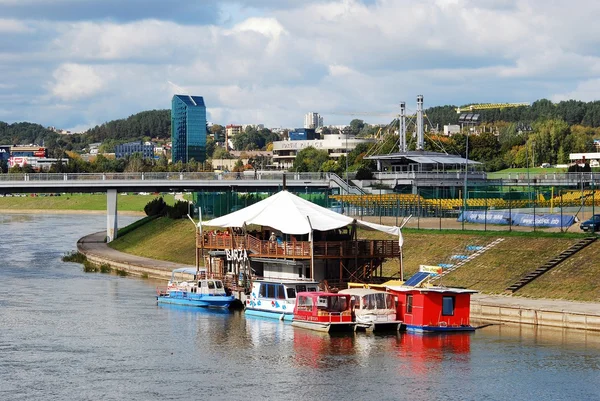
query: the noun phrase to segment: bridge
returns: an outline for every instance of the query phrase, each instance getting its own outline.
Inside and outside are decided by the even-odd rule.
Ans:
[[[339,188],[341,194],[362,195],[364,191],[333,173],[300,173],[275,171],[247,171],[243,173],[184,172],[83,173],[56,173],[0,174],[0,194],[15,193],[88,193],[107,192],[107,237],[109,242],[116,238],[117,228],[117,192],[189,192],[202,191],[207,192],[242,191],[278,191],[284,187],[299,191],[320,188]],[[484,172],[477,172],[474,178],[469,173],[469,182],[477,181],[491,185],[526,186],[536,187],[540,186],[595,187],[600,178],[599,173],[587,173],[509,174],[495,177],[490,181]],[[464,172],[395,172],[393,173],[376,173],[374,179],[393,188],[397,185],[427,186],[460,185],[464,182]]]
[[[240,191],[278,191],[285,187],[302,191],[312,188],[339,188],[347,193],[363,193],[359,189],[348,184],[337,175],[329,173],[303,173],[261,171],[241,173],[183,172],[87,173],[42,173],[20,174],[0,174],[0,194],[17,193],[89,193],[107,192],[107,237],[109,242],[116,238],[117,228],[117,192],[184,192],[207,191],[221,192],[233,190]]]

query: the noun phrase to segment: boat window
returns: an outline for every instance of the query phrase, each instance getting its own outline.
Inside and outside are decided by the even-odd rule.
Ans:
[[[395,297],[388,293],[385,294],[385,298],[386,308],[389,309],[396,309],[396,306]]]
[[[305,296],[302,296],[298,297],[298,310],[300,310],[311,311],[312,309],[313,304],[312,299],[313,298]]]
[[[309,292],[315,292],[317,291],[317,287],[311,286],[312,287],[307,287],[306,291]]]
[[[285,299],[285,290],[284,286],[280,284],[281,285],[277,285],[277,299]]]
[[[215,281],[216,287],[216,288],[220,289],[223,288],[223,285],[221,281]]]
[[[267,298],[275,298],[276,296],[276,286],[273,284],[268,284],[267,287]]]
[[[207,287],[207,282],[205,281],[202,282],[202,287]]]
[[[267,288],[268,284],[264,284],[264,283],[260,285],[259,297],[266,297],[267,295]]]
[[[210,289],[214,289],[215,287],[215,282],[213,281],[208,281],[208,288]]]
[[[375,293],[376,307],[378,309],[386,309],[386,294],[384,293],[377,293],[376,295]]]
[[[333,297],[329,297],[329,301],[328,305],[327,310],[331,312],[342,312],[348,309],[348,305],[347,298],[345,297],[340,296],[337,296]]]
[[[455,297],[453,296],[443,296],[442,303],[442,315],[445,316],[452,316],[454,315],[455,303]]]
[[[295,299],[296,297],[296,292],[294,288],[287,288],[287,298],[290,299]]]
[[[406,313],[410,314],[412,313],[413,303],[413,295],[411,294],[407,294],[406,299]]]
[[[297,285],[296,288],[297,292],[306,292],[307,290],[305,285]]]

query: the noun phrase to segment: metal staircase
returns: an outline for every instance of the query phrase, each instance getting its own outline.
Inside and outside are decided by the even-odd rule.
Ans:
[[[431,278],[430,281],[438,280],[467,263],[471,261],[484,253],[495,246],[504,241],[504,238],[499,238],[485,246],[480,247],[479,246],[475,252],[463,258],[458,262],[454,264],[450,267],[446,269],[444,269],[442,273],[438,275]]]
[[[597,237],[588,237],[581,240],[567,249],[532,272],[529,273],[513,284],[505,289],[506,292],[513,293],[559,264],[579,251],[597,240]]]
[[[340,188],[343,194],[358,195],[362,195],[366,193],[363,190],[357,186],[351,185],[335,173],[328,173],[330,181],[330,187],[333,186]]]

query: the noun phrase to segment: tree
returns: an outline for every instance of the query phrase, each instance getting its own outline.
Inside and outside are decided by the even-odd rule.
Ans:
[[[315,172],[319,171],[323,164],[329,159],[328,152],[324,150],[318,150],[313,147],[308,147],[299,151],[294,161],[293,166],[293,170],[299,172]]]
[[[365,124],[363,120],[358,119],[354,119],[350,122],[349,126],[351,135],[358,135],[360,132],[365,126]]]

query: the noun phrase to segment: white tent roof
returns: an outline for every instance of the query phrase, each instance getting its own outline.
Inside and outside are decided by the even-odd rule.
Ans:
[[[303,199],[289,192],[284,190],[248,207],[226,215],[201,223],[202,225],[216,227],[241,227],[252,224],[267,226],[287,234],[301,235],[311,233],[311,226],[313,230],[326,231],[347,226],[355,222],[359,225],[401,237],[400,227],[388,226],[357,220],[330,210]]]

